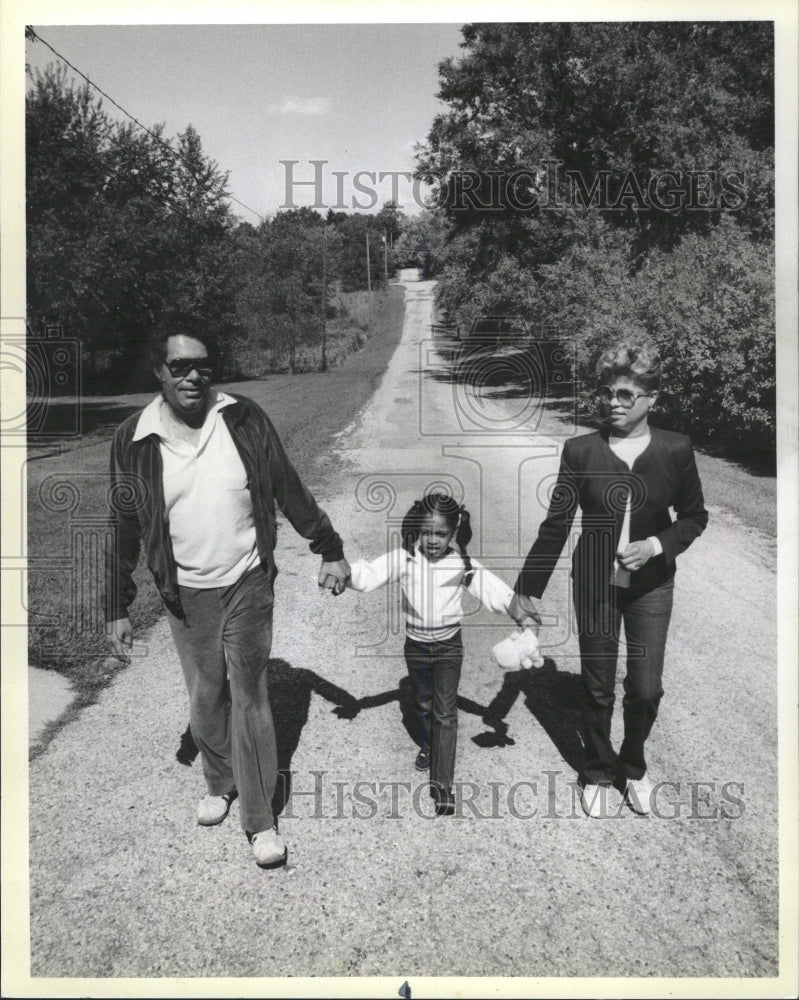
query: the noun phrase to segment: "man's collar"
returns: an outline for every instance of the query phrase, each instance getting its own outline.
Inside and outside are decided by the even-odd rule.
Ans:
[[[152,434],[162,436],[163,432],[160,419],[160,409],[163,397],[159,394],[144,408],[140,415],[136,425],[132,440],[137,441],[142,439]]]
[[[167,405],[160,393],[145,407],[141,413],[134,432],[132,440],[137,441],[154,434],[160,438],[167,438],[169,435],[162,420],[162,408]],[[209,409],[208,414],[212,411],[218,411],[237,402],[235,398],[217,389],[216,400]]]

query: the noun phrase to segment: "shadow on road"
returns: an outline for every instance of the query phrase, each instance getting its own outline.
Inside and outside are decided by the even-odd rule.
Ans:
[[[582,752],[581,725],[581,680],[579,674],[558,670],[552,658],[548,658],[540,669],[511,671],[504,675],[502,686],[487,706],[458,695],[457,709],[479,717],[489,729],[473,737],[472,741],[482,749],[515,745],[505,718],[521,694],[526,706],[550,738],[566,764],[576,772],[580,771]],[[277,743],[279,777],[273,807],[276,816],[282,812],[291,795],[291,762],[308,717],[311,695],[318,694],[334,705],[333,713],[340,719],[351,720],[364,710],[398,702],[403,726],[414,743],[420,744],[413,721],[411,685],[408,678],[402,678],[396,688],[357,699],[347,691],[305,668],[295,668],[279,657],[268,662],[268,682]],[[199,753],[188,726],[181,736],[176,758],[183,766],[191,766]]]
[[[355,698],[345,690],[328,681],[309,669],[292,667],[287,661],[279,658],[269,659],[267,667],[270,700],[275,728],[279,775],[272,809],[276,816],[282,812],[291,795],[291,761],[299,743],[300,736],[307,721],[312,694],[318,694],[338,707],[337,715],[342,718],[350,718],[357,714]],[[190,767],[199,753],[188,726],[182,735],[176,757],[179,763]]]
[[[524,696],[526,706],[547,734],[567,765],[579,773],[582,761],[581,714],[581,679],[579,674],[558,670],[554,660],[546,658],[544,666],[538,669],[513,671],[505,674],[502,687],[485,710],[485,722],[495,727],[503,720],[517,700],[520,694]]]
[[[417,745],[421,745],[420,734],[417,732],[412,709],[412,692],[409,678],[405,677],[400,680],[397,688],[358,699],[353,699],[353,703],[333,710],[340,718],[353,719],[361,710],[382,706],[395,701],[399,703],[402,723],[412,741]],[[506,736],[508,726],[500,718],[495,722],[490,723],[494,731],[485,735],[491,742],[479,742],[480,746],[496,746],[513,745],[514,741]],[[459,695],[457,699],[458,709],[478,716],[489,724],[485,718],[486,708],[472,700]]]
[[[408,735],[417,746],[421,746],[421,735],[417,730],[414,718],[411,683],[407,677],[402,677],[398,687],[362,698],[353,699],[352,703],[333,709],[334,714],[343,719],[354,719],[357,714],[367,708],[377,708],[395,701],[399,703],[401,721]],[[508,735],[508,725],[498,712],[494,712],[488,707],[458,694],[458,710],[477,716],[492,730],[472,737],[473,742],[480,747],[497,747],[512,746],[517,742]],[[509,712],[512,702],[509,702],[505,713]]]
[[[522,345],[504,341],[501,337],[480,337],[461,342],[439,340],[435,348],[441,362],[425,369],[424,375],[432,380],[462,386],[491,398],[533,398],[562,401],[573,409],[574,384],[568,363],[559,355],[557,346],[551,343]]]

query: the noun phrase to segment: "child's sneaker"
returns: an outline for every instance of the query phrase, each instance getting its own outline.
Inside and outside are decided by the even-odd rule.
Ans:
[[[418,752],[415,761],[415,766],[417,770],[422,771],[428,770],[430,766],[430,749],[426,746],[422,746]]]

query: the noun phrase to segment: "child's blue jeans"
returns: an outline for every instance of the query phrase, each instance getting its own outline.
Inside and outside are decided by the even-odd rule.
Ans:
[[[422,746],[429,746],[431,754],[430,779],[433,784],[448,788],[452,788],[457,742],[457,694],[463,658],[463,644],[460,630],[454,637],[443,641],[420,642],[407,636],[404,649],[413,698],[412,718],[415,739]]]

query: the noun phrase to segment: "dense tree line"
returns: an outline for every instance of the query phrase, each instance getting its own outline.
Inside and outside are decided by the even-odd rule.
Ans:
[[[629,330],[643,330],[662,347],[666,379],[662,402],[672,424],[707,438],[755,448],[773,446],[775,421],[773,262],[773,29],[769,22],[670,23],[622,24],[475,24],[464,27],[463,56],[440,64],[440,96],[448,109],[436,118],[418,158],[418,176],[434,185],[437,212],[447,223],[438,263],[440,304],[467,330],[478,316],[522,315],[534,329],[544,324],[576,351],[579,375],[587,386],[597,354],[610,340]]]
[[[376,215],[291,210],[255,225],[237,220],[230,208],[226,175],[204,154],[200,137],[190,125],[174,139],[111,119],[91,91],[53,67],[31,79],[26,115],[28,327],[38,337],[50,323],[81,342],[85,386],[140,384],[144,374],[143,345],[149,326],[168,309],[197,316],[223,346],[226,374],[245,376],[252,367],[293,366],[298,350],[317,349],[332,309],[322,287],[354,290],[375,287],[400,265],[438,279],[438,302],[465,331],[481,316],[523,316],[531,328],[553,330],[577,356],[577,375],[586,387],[598,352],[621,332],[642,329],[661,346],[667,375],[661,401],[673,426],[739,446],[772,447],[775,428],[773,202],[773,31],[771,23],[479,24],[464,26],[463,56],[440,64],[441,97],[448,109],[436,118],[419,153],[418,177],[434,185],[431,208],[407,218],[390,202]]]
[[[172,141],[158,125],[147,130],[111,119],[87,83],[78,87],[63,70],[52,66],[32,77],[26,100],[26,168],[28,328],[32,336],[41,337],[48,326],[60,326],[65,337],[80,341],[84,388],[137,389],[150,385],[145,346],[149,329],[167,313],[195,317],[219,344],[224,375],[245,377],[252,362],[260,369],[294,367],[298,346],[312,344],[322,366],[321,337],[331,306],[322,306],[323,287],[353,290],[379,286],[385,279],[389,261],[383,240],[394,242],[399,233],[400,215],[391,203],[374,216],[321,214],[307,208],[281,213],[254,226],[237,219],[230,207],[227,176],[203,151],[200,135],[190,125]],[[370,275],[366,267],[366,231],[370,236]]]
[[[26,117],[28,322],[33,333],[40,336],[45,325],[60,325],[66,336],[80,340],[85,372],[130,371],[142,362],[142,336],[166,308],[203,316],[210,329],[220,330],[236,325],[234,298],[236,255],[228,239],[235,225],[226,200],[226,176],[203,154],[199,136],[190,126],[174,141],[165,139],[158,125],[149,133],[111,120],[86,84],[79,88],[67,80],[65,71],[52,68],[36,76],[27,97]]]

